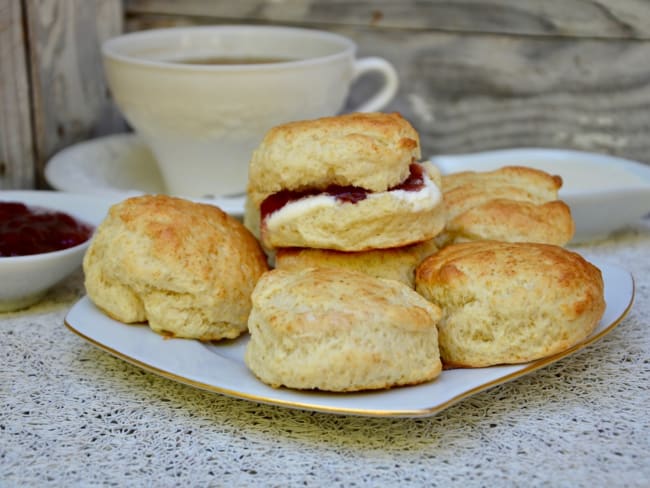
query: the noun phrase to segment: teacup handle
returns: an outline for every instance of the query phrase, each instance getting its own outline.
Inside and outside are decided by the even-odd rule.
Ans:
[[[380,90],[369,99],[357,107],[352,109],[353,112],[371,112],[378,111],[385,107],[394,97],[398,89],[399,85],[398,75],[396,70],[393,65],[383,58],[377,57],[367,57],[355,60],[354,65],[353,82],[366,73],[371,72],[377,72],[381,73],[384,79],[384,83]]]

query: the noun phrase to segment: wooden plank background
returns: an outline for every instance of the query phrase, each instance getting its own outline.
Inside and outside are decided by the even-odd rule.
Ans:
[[[0,0],[0,188],[44,187],[43,171],[46,161],[58,150],[79,141],[126,129],[108,93],[101,64],[100,45],[103,40],[124,31],[179,25],[248,23],[289,25],[323,29],[344,34],[358,43],[358,56],[379,55],[391,61],[400,72],[400,93],[387,109],[398,111],[411,120],[422,135],[424,155],[468,152],[498,148],[530,146],[572,148],[613,154],[650,163],[650,6],[647,0],[243,0]],[[377,86],[373,78],[363,80],[354,87],[349,107]]]
[[[239,0],[235,2],[224,0],[125,0],[126,12],[140,23],[146,15],[157,14],[172,17],[194,17],[198,19],[212,19],[224,22],[242,21],[249,22],[267,22],[319,26],[368,26],[409,30],[423,29],[456,32],[611,38],[632,38],[647,39],[650,35],[650,10],[646,0],[419,0]]]
[[[57,151],[73,143],[108,133],[124,130],[125,124],[111,100],[106,85],[99,55],[101,42],[105,39],[120,34],[123,29],[123,6],[121,0],[0,0],[0,48],[2,62],[0,72],[0,111],[2,124],[0,134],[0,188],[21,188],[44,187],[43,169],[46,162]]]
[[[43,184],[43,169],[46,162],[55,152],[75,142],[123,129],[124,125],[110,98],[104,77],[100,52],[101,41],[121,33],[123,24],[123,14],[121,2],[114,0],[65,0],[61,1],[45,0],[25,0],[26,16],[30,49],[33,126],[36,171],[39,185]]]
[[[507,0],[424,1],[264,0],[216,1],[126,0],[125,7],[127,31],[174,25],[245,23],[284,24],[324,29],[347,35],[357,42],[360,56],[379,55],[391,61],[400,72],[401,87],[397,98],[386,110],[397,110],[410,119],[422,135],[424,154],[458,153],[509,147],[560,147],[602,152],[650,162],[650,10],[647,2],[635,0],[610,1],[570,0],[525,1]],[[352,93],[351,105],[374,85],[368,81]]]
[[[27,51],[24,42],[24,34],[22,21],[23,13],[21,3],[10,0],[0,0],[0,189],[33,187],[35,183],[35,169],[33,165],[33,143],[31,131]]]

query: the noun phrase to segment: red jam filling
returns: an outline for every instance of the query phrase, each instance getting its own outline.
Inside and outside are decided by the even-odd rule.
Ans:
[[[262,222],[268,216],[288,204],[306,197],[322,194],[331,196],[344,203],[356,203],[365,199],[370,192],[363,188],[352,186],[345,186],[331,185],[323,190],[312,189],[314,190],[297,191],[283,190],[268,197],[262,202],[260,209]],[[389,189],[388,191],[398,190],[409,191],[420,191],[424,186],[424,175],[422,166],[416,163],[412,163],[409,168],[410,172],[406,180],[396,186]]]
[[[78,221],[66,213],[41,208],[29,207],[19,202],[0,202],[0,257],[23,256],[51,252],[72,247],[85,242],[92,235],[93,227]]]
[[[423,167],[418,164],[414,163],[409,166],[410,173],[406,180],[400,184],[394,187],[389,189],[389,191],[395,190],[412,191],[417,192],[425,187]]]

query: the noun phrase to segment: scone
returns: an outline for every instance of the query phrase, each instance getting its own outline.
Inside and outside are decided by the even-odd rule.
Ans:
[[[478,241],[450,245],[424,260],[416,272],[416,290],[443,310],[443,316],[439,323],[439,339],[441,355],[444,365],[452,367],[481,367],[506,363],[522,363],[559,353],[584,340],[594,330],[605,310],[603,282],[600,270],[577,254],[558,246],[533,243],[510,243],[491,241]]]
[[[126,323],[148,322],[152,330],[165,335],[207,341],[236,337],[247,330],[247,321],[251,306],[250,295],[260,275],[268,269],[264,253],[256,240],[242,224],[216,207],[165,196],[143,196],[128,199],[110,208],[108,215],[98,228],[83,261],[86,291],[91,300],[109,316]]]
[[[431,239],[441,231],[445,222],[444,208],[439,188],[440,174],[431,163],[419,163],[420,150],[418,133],[400,114],[356,113],[332,117],[290,123],[270,129],[250,160],[245,223],[261,240],[268,249],[283,247],[319,248],[352,251],[397,247]]]
[[[469,171],[449,174],[442,177],[442,185],[448,220],[445,230],[438,238],[438,244],[443,245],[455,242],[482,240],[499,240],[509,242],[534,242],[561,245],[568,243],[574,235],[575,227],[569,207],[562,201],[558,200],[558,192],[562,184],[562,178],[533,168],[518,166],[507,166],[494,171],[482,172]]]
[[[300,248],[279,248],[275,254],[275,268],[280,269],[291,269],[313,267],[328,267],[343,268],[363,272],[373,277],[397,280],[414,289],[415,270],[422,260],[437,251],[437,247],[433,239],[427,241],[397,248],[383,249],[355,252],[347,252],[322,249]]]
[[[331,268],[305,268],[298,270],[272,270],[260,279],[252,295],[253,306],[249,319],[250,340],[245,351],[245,363],[260,380],[274,387],[284,386],[297,389],[315,389],[338,392],[388,388],[394,386],[420,383],[434,379],[441,373],[436,324],[441,313],[438,307],[430,303],[408,287],[396,281],[373,278],[360,272]]]

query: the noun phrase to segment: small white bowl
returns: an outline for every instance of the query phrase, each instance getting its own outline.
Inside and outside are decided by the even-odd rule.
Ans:
[[[29,307],[39,301],[48,290],[80,267],[85,252],[90,242],[90,238],[84,242],[73,247],[57,251],[26,256],[0,257],[0,312],[13,311]],[[0,191],[0,201],[20,202],[30,207],[37,207],[63,212],[82,222],[96,227],[103,219],[114,199],[47,191]]]
[[[569,204],[576,227],[573,244],[599,240],[606,238],[614,232],[638,221],[650,212],[650,165],[607,155],[571,150],[531,148],[519,148],[466,154],[432,156],[430,160],[445,174],[462,171],[488,171],[511,165],[528,166],[561,176],[563,180],[563,185],[559,192],[559,198]]]

